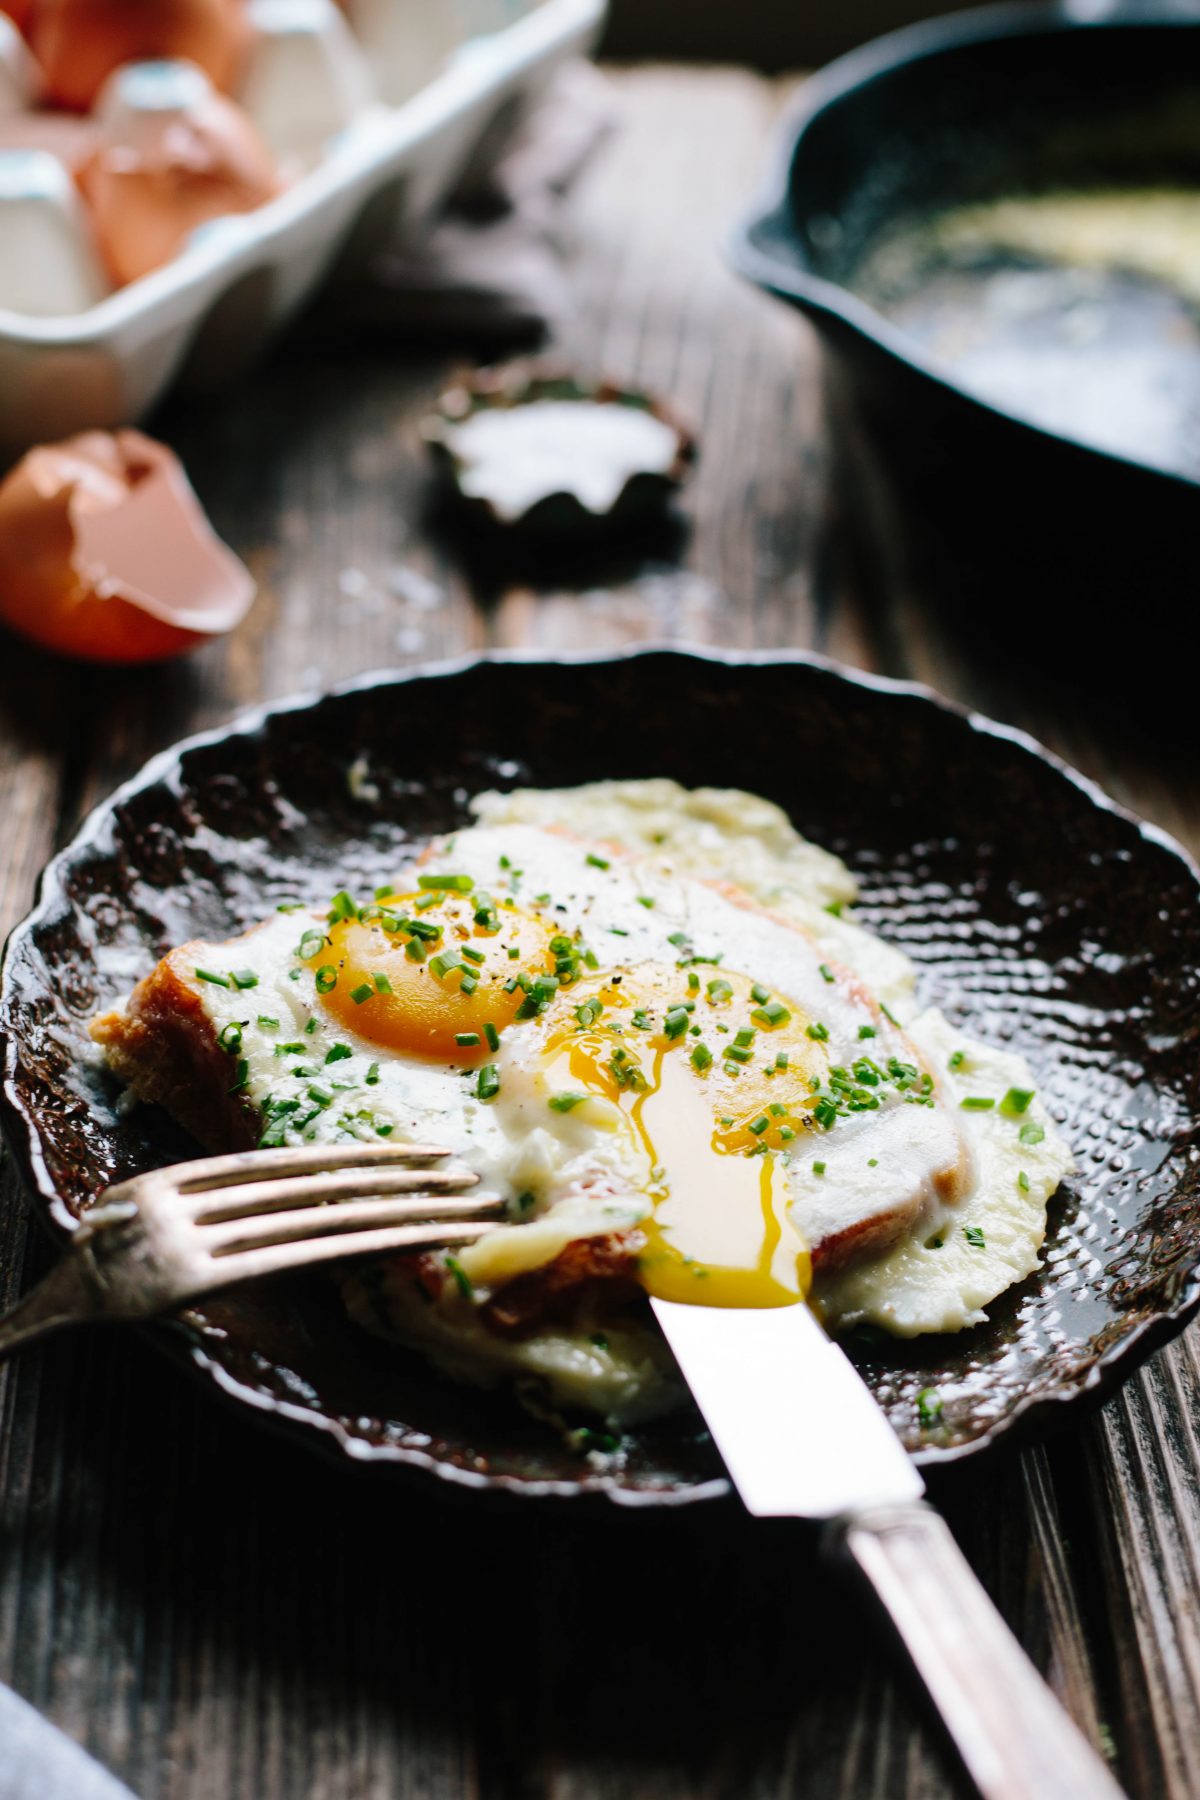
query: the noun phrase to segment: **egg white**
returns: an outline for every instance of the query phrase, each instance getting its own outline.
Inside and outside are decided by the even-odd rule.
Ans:
[[[891,1156],[885,1134],[914,1129],[932,1157],[930,1133],[961,1133],[971,1177],[951,1205],[931,1186],[918,1224],[886,1253],[818,1281],[813,1303],[833,1327],[869,1322],[902,1336],[959,1329],[982,1319],[989,1302],[1037,1266],[1048,1198],[1072,1162],[1039,1100],[1021,1117],[958,1107],[967,1093],[994,1098],[1035,1085],[1022,1058],[966,1040],[933,1011],[915,1016],[914,973],[909,960],[846,917],[857,887],[842,862],[802,840],[779,809],[755,796],[647,781],[477,797],[476,824],[435,845],[425,867],[468,873],[479,887],[543,911],[558,930],[582,936],[603,970],[678,963],[680,938],[830,1023],[832,1049],[844,1058],[863,1014],[852,984],[819,974],[822,956],[854,973],[906,1026],[937,1075],[939,1105],[845,1120],[829,1133],[805,1134],[784,1159],[792,1216],[809,1241],[868,1183],[906,1182],[905,1144]],[[328,1012],[296,950],[310,916],[283,912],[237,942],[236,964],[257,977],[252,990],[206,985],[202,1000],[217,1033],[238,1025],[247,1099],[274,1123],[279,1141],[320,1143],[387,1136],[442,1144],[480,1173],[483,1188],[509,1197],[515,1221],[457,1255],[470,1295],[454,1286],[433,1306],[387,1268],[350,1276],[344,1287],[351,1314],[365,1327],[416,1345],[457,1379],[530,1382],[551,1408],[585,1407],[623,1425],[662,1410],[679,1396],[678,1378],[656,1330],[634,1318],[596,1331],[553,1325],[520,1340],[501,1339],[479,1323],[477,1303],[515,1276],[548,1264],[572,1241],[634,1227],[652,1210],[646,1156],[601,1098],[562,1113],[552,1110],[535,1021],[504,1030],[496,1057],[501,1091],[490,1104],[475,1095],[475,1072],[392,1053],[348,1030]],[[758,912],[716,887],[732,875]],[[1020,1128],[1033,1123],[1044,1132],[1040,1143],[1021,1142]]]

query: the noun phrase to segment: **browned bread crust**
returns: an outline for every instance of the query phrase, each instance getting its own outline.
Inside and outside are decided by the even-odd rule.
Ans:
[[[170,952],[135,988],[124,1011],[110,1011],[93,1020],[89,1028],[92,1039],[103,1047],[111,1069],[144,1102],[160,1105],[209,1151],[220,1152],[255,1147],[261,1130],[255,1110],[229,1091],[231,1060],[220,1046],[193,970],[213,948],[192,942]]]

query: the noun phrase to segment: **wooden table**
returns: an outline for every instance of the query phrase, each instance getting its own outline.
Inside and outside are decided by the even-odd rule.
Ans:
[[[0,1372],[0,1674],[150,1800],[427,1800],[709,1796],[934,1797],[957,1791],[943,1755],[859,1595],[818,1569],[802,1532],[708,1515],[578,1521],[569,1507],[498,1510],[357,1477],[272,1439],[178,1379],[140,1340],[70,1340]],[[585,182],[574,216],[573,309],[561,335],[568,355],[675,395],[702,423],[703,458],[686,504],[692,530],[677,559],[590,569],[570,587],[505,581],[474,592],[450,544],[425,529],[427,472],[414,427],[446,363],[391,341],[282,348],[235,399],[171,411],[158,428],[182,450],[219,527],[255,567],[263,596],[237,637],[166,671],[100,675],[52,665],[5,642],[0,682],[0,902],[6,927],[27,909],[38,869],[91,805],[158,748],[251,702],[372,669],[487,646],[606,647],[649,638],[766,646],[812,646],[868,668],[919,678],[1036,732],[1131,805],[1200,850],[1194,760],[1155,754],[1118,713],[1097,728],[1062,690],[965,664],[918,611],[899,579],[881,606],[856,577],[825,477],[814,345],[801,324],[726,273],[718,243],[760,176],[765,137],[790,89],[740,72],[639,69],[614,77],[621,130]],[[945,1479],[935,1494],[1007,1618],[1084,1728],[1111,1751],[1133,1796],[1200,1793],[1200,1360],[1194,1331],[1154,1361],[1101,1412],[1025,1456]],[[13,1296],[47,1256],[9,1170],[0,1211],[0,1297]]]

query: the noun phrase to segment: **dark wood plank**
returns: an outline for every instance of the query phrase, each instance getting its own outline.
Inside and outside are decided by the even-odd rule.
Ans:
[[[55,1346],[0,1373],[0,1673],[152,1800],[374,1800],[390,1794],[513,1800],[668,1800],[680,1796],[942,1800],[957,1788],[862,1596],[819,1567],[805,1531],[709,1516],[651,1520],[457,1504],[446,1496],[359,1479],[273,1440],[183,1383],[134,1336]],[[582,366],[670,392],[701,424],[703,457],[685,505],[688,535],[562,569],[477,569],[468,543],[437,525],[415,426],[450,360],[388,341],[291,341],[231,401],[173,405],[158,427],[181,449],[219,526],[256,567],[263,597],[237,638],[167,672],[88,679],[12,652],[0,682],[0,794],[9,836],[0,900],[6,924],[26,907],[37,868],[90,805],[162,745],[257,701],[380,666],[454,654],[483,645],[586,649],[654,639],[817,647],[864,666],[926,680],[1046,736],[1129,802],[1200,845],[1195,782],[1116,731],[1105,733],[1050,694],[972,661],[932,625],[894,570],[881,572],[825,478],[815,346],[805,327],[726,272],[719,240],[759,180],[766,134],[791,89],[737,72],[633,69],[614,82],[621,129],[579,194],[571,304],[559,348]],[[999,1605],[1086,1731],[1115,1745],[1132,1794],[1182,1796],[1200,1787],[1196,1564],[1200,1525],[1195,1338],[1191,1335],[1098,1416],[1042,1450],[942,1482],[936,1495]],[[46,1259],[9,1174],[0,1206],[0,1291],[10,1294]]]

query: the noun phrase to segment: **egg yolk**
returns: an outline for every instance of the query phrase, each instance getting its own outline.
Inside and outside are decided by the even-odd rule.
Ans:
[[[619,1107],[626,1128],[650,1163],[653,1215],[641,1226],[648,1240],[637,1271],[643,1286],[655,1297],[719,1306],[777,1306],[804,1299],[812,1278],[808,1249],[787,1214],[787,1187],[779,1157],[802,1133],[812,1130],[815,1090],[829,1071],[822,1043],[808,1035],[805,1015],[734,972],[701,978],[656,965],[642,965],[620,975],[580,980],[568,990],[549,1023],[544,1062],[551,1107],[564,1111],[588,1096],[602,1097]]]
[[[484,1062],[494,1054],[500,1033],[520,1015],[536,1016],[540,1001],[530,999],[530,985],[540,975],[551,975],[571,948],[570,941],[556,935],[554,924],[507,901],[496,903],[470,893],[434,889],[407,895],[391,895],[360,918],[356,913],[304,935],[300,959],[313,968],[317,990],[330,1014],[347,1030],[385,1050],[465,1067]]]

